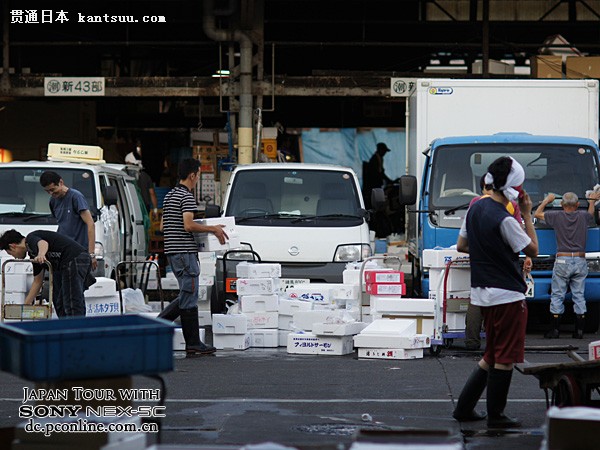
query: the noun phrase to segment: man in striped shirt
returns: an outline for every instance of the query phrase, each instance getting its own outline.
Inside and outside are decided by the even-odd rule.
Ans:
[[[186,344],[186,353],[188,357],[210,354],[214,353],[216,349],[201,342],[199,334],[198,307],[198,285],[200,272],[198,258],[198,246],[193,237],[193,232],[213,233],[222,244],[229,238],[223,229],[224,225],[207,226],[194,222],[194,214],[197,209],[197,205],[191,191],[196,185],[200,175],[200,161],[190,158],[181,161],[178,168],[179,183],[166,195],[163,204],[162,228],[164,233],[164,250],[180,288],[179,295],[161,313],[159,317],[172,321],[181,316],[182,331]]]

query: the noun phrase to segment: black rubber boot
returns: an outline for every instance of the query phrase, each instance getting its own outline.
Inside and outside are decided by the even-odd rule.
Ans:
[[[576,339],[583,339],[584,328],[585,324],[585,316],[584,314],[578,315],[580,314],[576,315],[575,328],[572,337]]]
[[[512,376],[512,371],[490,368],[488,377],[487,394],[487,414],[488,412],[487,422],[488,428],[517,428],[521,426],[519,421],[509,417],[504,414],[505,409]]]
[[[177,319],[180,315],[181,311],[179,307],[179,300],[175,299],[169,303],[167,307],[159,313],[158,317],[169,321],[173,321]]]
[[[553,314],[552,319],[551,326],[550,330],[545,333],[544,337],[548,339],[556,339],[560,337],[560,329],[561,315],[555,314]]]
[[[198,308],[181,309],[181,322],[184,339],[186,343],[186,357],[192,357],[212,354],[216,352],[216,348],[212,346],[209,346],[200,341],[199,330]]]
[[[488,376],[488,372],[480,367],[478,366],[471,374],[464,386],[459,397],[456,407],[453,413],[453,417],[460,422],[483,420],[486,416],[485,412],[481,413],[476,412],[474,409],[484,390],[487,384]]]

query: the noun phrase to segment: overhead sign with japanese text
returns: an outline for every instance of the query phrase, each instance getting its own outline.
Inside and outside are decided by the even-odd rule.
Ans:
[[[390,97],[409,97],[415,91],[417,79],[415,78],[391,78],[390,90]]]
[[[105,77],[44,77],[44,96],[105,96]]]

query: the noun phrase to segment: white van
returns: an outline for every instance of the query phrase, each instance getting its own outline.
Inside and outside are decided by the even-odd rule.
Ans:
[[[95,276],[103,276],[115,278],[115,270],[118,262],[126,260],[144,260],[146,256],[146,232],[143,221],[142,211],[136,190],[135,179],[124,172],[119,166],[93,163],[102,160],[100,147],[92,147],[100,150],[97,158],[85,159],[88,163],[59,161],[54,156],[53,161],[36,161],[22,162],[18,161],[0,164],[0,234],[9,229],[17,229],[23,236],[35,230],[57,230],[57,223],[50,213],[49,204],[49,196],[40,185],[39,178],[44,171],[51,170],[59,174],[69,188],[77,189],[85,196],[95,222],[96,239],[95,248],[98,264]],[[91,146],[61,145],[63,149],[86,148]],[[67,159],[75,161],[76,157],[71,156]]]
[[[295,163],[259,163],[236,167],[231,175],[224,199],[223,210],[217,212],[208,204],[206,211],[207,216],[234,216],[239,237],[244,249],[255,251],[263,262],[277,262],[282,264],[282,277],[290,279],[305,279],[314,282],[342,282],[342,273],[348,261],[361,261],[372,254],[369,239],[368,216],[365,209],[357,176],[352,169],[342,166]]]

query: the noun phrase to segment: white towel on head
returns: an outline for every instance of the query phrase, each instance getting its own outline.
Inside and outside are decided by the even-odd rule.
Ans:
[[[525,179],[525,175],[523,167],[513,158],[509,157],[512,161],[511,169],[507,177],[506,183],[502,186],[495,186],[493,175],[487,172],[484,179],[485,184],[490,184],[494,185],[495,189],[502,191],[509,201],[517,200],[520,192],[514,188],[522,185]]]

